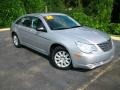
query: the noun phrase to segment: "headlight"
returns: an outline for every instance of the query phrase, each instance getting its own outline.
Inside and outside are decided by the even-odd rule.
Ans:
[[[97,50],[96,46],[92,44],[88,44],[79,42],[76,42],[77,47],[83,52],[86,53],[91,53],[95,51],[97,51]]]

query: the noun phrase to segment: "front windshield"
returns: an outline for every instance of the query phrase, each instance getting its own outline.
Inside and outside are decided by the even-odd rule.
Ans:
[[[55,30],[62,30],[71,28],[80,27],[80,24],[79,24],[75,21],[70,18],[70,17],[63,15],[48,15],[50,16],[45,16],[44,19],[45,19],[47,23],[50,28],[50,29]]]

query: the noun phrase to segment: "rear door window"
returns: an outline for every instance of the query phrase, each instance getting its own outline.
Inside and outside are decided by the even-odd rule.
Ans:
[[[15,23],[19,25],[20,25],[31,28],[32,26],[32,18],[30,17],[24,17],[20,19]]]

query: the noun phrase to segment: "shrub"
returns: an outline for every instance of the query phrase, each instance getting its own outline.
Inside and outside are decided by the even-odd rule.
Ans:
[[[83,10],[79,11],[77,10],[69,12],[69,14],[82,24],[88,26],[98,29],[99,29],[105,32],[113,34],[120,34],[120,24],[112,24],[110,23],[111,17],[112,8],[113,0],[105,0],[101,2],[101,0],[93,0],[91,1],[89,0],[89,2],[88,6],[84,7]]]
[[[111,31],[109,31],[111,34],[120,35],[120,24],[112,24],[114,23],[110,24],[109,29]]]

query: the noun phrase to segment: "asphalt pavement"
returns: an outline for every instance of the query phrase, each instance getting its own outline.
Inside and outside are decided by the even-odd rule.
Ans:
[[[48,57],[30,49],[26,47],[19,48],[15,48],[13,44],[11,39],[10,32],[8,31],[2,31],[4,32],[0,32],[0,90],[113,90],[115,87],[115,90],[120,90],[120,77],[119,79],[120,73],[120,48],[120,41],[114,41],[116,47],[115,56],[112,62],[92,70],[77,69],[65,70],[59,70],[53,67],[49,62],[49,61]]]

